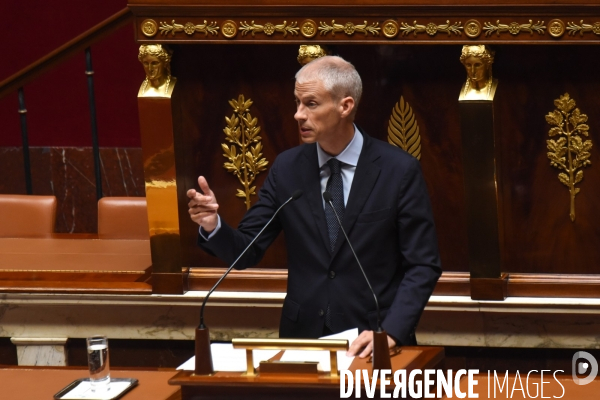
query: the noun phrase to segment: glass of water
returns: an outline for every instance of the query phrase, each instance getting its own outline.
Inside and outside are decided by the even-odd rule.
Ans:
[[[108,391],[109,387],[110,379],[109,352],[108,351],[108,340],[106,336],[93,336],[86,339],[88,356],[88,363],[90,374],[90,378],[92,391],[100,393]]]

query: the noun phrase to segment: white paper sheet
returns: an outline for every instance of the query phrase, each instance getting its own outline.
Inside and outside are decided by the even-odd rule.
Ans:
[[[92,392],[91,387],[91,383],[88,381],[82,381],[82,382],[59,399],[61,400],[84,399],[111,399],[118,396],[122,392],[130,386],[130,382],[109,382],[109,390],[103,394]]]
[[[213,369],[217,371],[242,372],[246,371],[246,353],[245,349],[234,349],[232,343],[211,343],[211,349],[213,364]],[[253,353],[254,367],[257,368],[261,361],[268,360],[279,352],[278,350],[254,350]],[[195,370],[195,356],[194,356],[176,369],[180,370]]]
[[[331,371],[329,351],[318,351],[296,350],[286,350],[281,358],[281,361],[295,361],[299,362],[310,361],[314,361],[319,362],[318,367],[320,371]],[[350,345],[358,336],[358,329],[354,328],[340,333],[322,337],[319,339],[347,339]],[[346,351],[337,351],[338,368],[340,371],[348,369],[355,358],[346,356]]]

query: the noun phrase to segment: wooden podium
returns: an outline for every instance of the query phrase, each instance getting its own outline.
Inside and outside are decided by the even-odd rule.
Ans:
[[[340,388],[339,378],[331,378],[324,371],[317,375],[301,374],[259,374],[254,377],[249,377],[240,372],[218,372],[210,376],[197,376],[191,371],[182,371],[169,380],[169,384],[181,386],[182,400],[198,400],[209,399],[213,400],[238,398],[242,399],[269,399],[304,400],[310,398],[310,400],[339,398]],[[444,349],[439,347],[405,346],[401,348],[401,352],[391,358],[393,371],[406,368],[408,374],[412,369],[433,369],[442,367],[444,356]],[[348,370],[352,371],[363,369],[371,370],[371,364],[365,359],[360,359],[356,357]],[[393,392],[393,385],[389,385],[388,393]]]

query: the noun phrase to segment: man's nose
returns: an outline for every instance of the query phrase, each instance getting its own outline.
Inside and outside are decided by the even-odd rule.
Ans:
[[[305,108],[301,105],[299,105],[294,116],[294,118],[298,121],[302,121],[306,120],[306,115],[304,109]]]

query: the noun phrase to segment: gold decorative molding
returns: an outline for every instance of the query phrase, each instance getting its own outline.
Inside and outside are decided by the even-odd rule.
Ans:
[[[369,33],[375,36],[378,36],[381,29],[379,26],[379,22],[375,22],[370,25],[364,20],[364,24],[358,25],[353,24],[352,22],[348,22],[343,25],[341,24],[336,24],[334,19],[332,20],[331,25],[321,21],[319,23],[320,25],[318,29],[321,35],[327,35],[330,31],[333,37],[338,32],[343,32],[350,36],[357,32],[364,33],[366,37]]]
[[[582,168],[591,164],[590,160],[592,144],[591,140],[583,141],[580,135],[589,136],[589,126],[585,123],[588,119],[587,115],[581,113],[580,109],[576,107],[575,100],[571,99],[568,92],[553,101],[557,109],[544,116],[546,120],[552,127],[549,131],[549,137],[560,136],[557,140],[551,139],[547,140],[548,156],[551,165],[563,171],[558,175],[559,181],[569,188],[570,198],[570,220],[575,221],[575,197],[581,190],[574,186],[583,180],[583,172]]]
[[[300,26],[300,32],[303,36],[307,38],[311,38],[315,36],[317,33],[318,29],[316,24],[313,20],[307,19],[302,22]]]
[[[548,27],[548,31],[551,36],[557,38],[562,36],[565,32],[565,25],[563,21],[559,19],[554,19],[550,21],[549,22]]]
[[[164,22],[160,22],[160,30],[162,35],[168,35],[170,32],[173,37],[175,33],[183,31],[190,36],[197,32],[204,33],[206,37],[209,33],[213,35],[217,35],[218,33],[219,27],[216,22],[212,22],[209,24],[205,19],[203,24],[199,24],[197,25],[191,22],[188,22],[184,25],[175,23],[175,20],[172,20],[171,24]]]
[[[185,16],[173,17],[172,21],[159,21],[165,17],[142,18],[138,28],[140,37],[153,38],[159,34],[170,39],[183,40],[182,36],[188,36],[185,40],[201,42],[202,38],[194,35],[202,32],[207,38],[209,34],[216,40],[241,39],[250,33],[254,37],[258,33],[264,33],[265,37],[260,38],[263,42],[270,39],[281,40],[280,32],[286,40],[297,43],[304,39],[314,39],[318,32],[322,37],[331,34],[331,39],[346,41],[350,38],[358,40],[354,33],[362,33],[366,36],[373,36],[372,40],[379,43],[392,39],[414,35],[416,40],[434,43],[445,41],[444,37],[435,37],[440,33],[446,33],[448,37],[463,35],[472,40],[486,38],[494,35],[508,34],[515,36],[528,32],[532,37],[536,32],[541,40],[547,33],[553,38],[561,38],[573,43],[580,39],[585,40],[585,34],[594,34],[600,37],[600,21],[585,23],[583,18],[594,18],[596,17],[574,16],[581,21],[572,20],[568,22],[563,18],[551,18],[547,24],[541,20],[528,19],[525,23],[517,22],[501,23],[501,18],[508,19],[512,17],[504,15],[489,16],[487,21],[457,16],[452,24],[448,18],[445,23],[440,24],[435,22],[419,23],[418,20],[402,22],[399,18],[391,18],[384,13],[368,21],[358,24],[349,21],[344,17],[329,20],[321,19],[301,18],[290,23],[285,20],[281,23],[267,22],[263,19],[248,21],[216,18],[210,22],[206,20],[199,24],[195,22],[176,23],[177,17],[180,21],[189,18]],[[516,40],[528,42],[532,40],[525,37],[515,37]],[[337,32],[345,34],[336,37]],[[181,32],[187,35],[176,35]],[[338,19],[346,22],[338,23]],[[567,32],[570,39],[565,38]]]
[[[288,25],[286,20],[281,24],[275,25],[269,22],[263,25],[259,25],[254,23],[254,21],[251,21],[251,24],[247,24],[244,20],[238,30],[242,31],[242,35],[245,35],[250,32],[253,37],[257,33],[264,32],[267,36],[271,36],[276,32],[280,32],[284,34],[285,38],[289,32],[292,35],[298,35],[299,27],[297,27],[297,22],[292,22]]]
[[[592,32],[597,35],[600,35],[600,22],[596,22],[593,24],[584,24],[582,19],[578,25],[573,22],[568,22],[568,27],[566,28],[569,32],[569,35],[575,35],[578,31],[581,37],[585,32]]]
[[[532,35],[534,31],[540,34],[544,34],[546,27],[543,20],[540,24],[539,20],[535,25],[530,19],[528,24],[520,24],[516,22],[513,22],[507,25],[505,24],[501,24],[498,19],[495,26],[492,22],[485,22],[484,25],[485,35],[489,36],[495,32],[499,36],[501,32],[508,32],[513,35],[516,35],[522,32],[528,32]]]
[[[479,21],[472,19],[473,20],[469,20],[465,23],[464,30],[465,34],[470,38],[476,38],[481,34],[482,28],[481,24]]]
[[[429,36],[433,36],[440,32],[446,32],[449,36],[453,33],[457,35],[462,35],[461,31],[463,28],[461,22],[455,22],[454,24],[450,24],[449,20],[447,20],[446,24],[438,25],[434,23],[428,23],[427,25],[423,25],[417,24],[417,21],[414,21],[412,26],[402,21],[400,30],[402,31],[402,35],[407,35],[413,33],[416,37],[417,33],[421,33],[426,32]]]
[[[388,142],[391,144],[401,148],[416,158],[420,160],[421,156],[421,143],[419,129],[416,119],[410,106],[401,95],[400,101],[396,103],[389,120],[388,129]]]
[[[385,20],[382,26],[382,31],[384,36],[388,38],[393,38],[397,36],[400,30],[399,27],[398,23],[394,20]]]
[[[235,21],[229,20],[223,22],[223,24],[221,28],[221,31],[224,37],[228,39],[234,38],[237,34],[238,30],[238,27]]]
[[[257,118],[253,118],[250,113],[249,109],[253,103],[252,99],[245,100],[244,95],[240,94],[237,100],[233,99],[228,102],[234,110],[234,112],[231,118],[225,117],[227,125],[223,130],[226,136],[227,142],[231,143],[231,147],[225,143],[221,144],[224,154],[222,155],[230,161],[224,163],[224,168],[228,171],[235,175],[243,186],[244,190],[238,189],[236,196],[244,199],[248,210],[251,205],[251,195],[256,195],[256,186],[251,186],[258,174],[266,169],[268,162],[262,155],[262,147],[261,138],[259,134],[261,130]]]
[[[156,22],[152,19],[145,19],[141,24],[141,30],[144,35],[148,37],[152,37],[155,36],[158,31],[158,26]]]

